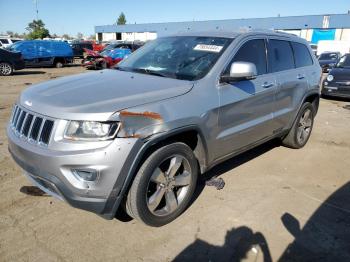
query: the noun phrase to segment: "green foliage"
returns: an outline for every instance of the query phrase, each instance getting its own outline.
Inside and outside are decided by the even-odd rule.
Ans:
[[[127,21],[126,22],[126,18],[123,12],[119,15],[117,22],[117,25],[125,25]]]
[[[28,39],[42,39],[50,36],[49,30],[45,28],[45,25],[42,20],[38,19],[40,20],[34,20],[27,25],[29,26],[25,29],[30,32],[28,34],[26,37]]]

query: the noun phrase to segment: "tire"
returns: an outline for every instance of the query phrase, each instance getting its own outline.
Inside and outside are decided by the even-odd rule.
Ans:
[[[58,68],[63,68],[64,65],[62,61],[56,61],[55,63],[55,67]]]
[[[198,164],[193,152],[186,144],[177,142],[160,148],[154,152],[144,161],[137,174],[128,193],[126,201],[126,211],[132,217],[137,219],[150,226],[159,227],[169,223],[174,220],[188,207],[194,192],[196,186],[198,173]]]
[[[312,130],[314,121],[315,109],[313,105],[309,102],[305,102],[302,106],[293,124],[293,125],[288,134],[282,141],[282,145],[295,149],[303,148],[308,141],[311,135]]]
[[[3,76],[7,76],[12,75],[14,70],[13,71],[13,67],[10,63],[4,62],[0,62],[0,75]]]

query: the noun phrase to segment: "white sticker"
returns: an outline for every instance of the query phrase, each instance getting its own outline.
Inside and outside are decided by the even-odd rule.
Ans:
[[[222,50],[223,46],[211,45],[201,44],[197,44],[194,48],[194,50],[210,52],[218,53]]]

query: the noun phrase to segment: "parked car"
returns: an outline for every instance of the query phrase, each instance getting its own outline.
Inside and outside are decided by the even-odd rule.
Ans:
[[[335,66],[335,65],[338,61],[341,55],[339,52],[325,52],[321,54],[318,59],[323,72],[329,72],[330,69]]]
[[[342,57],[336,65],[329,73],[326,79],[324,80],[322,88],[322,96],[328,96],[341,97],[350,98],[350,54],[347,54]]]
[[[139,42],[118,42],[114,43],[110,43],[102,50],[105,51],[116,49],[129,49],[133,52],[135,51],[143,45],[143,43]]]
[[[73,50],[73,56],[76,57],[83,58],[84,56],[84,49],[94,50],[93,49],[93,44],[90,42],[73,42],[71,45],[71,46]]]
[[[20,52],[12,52],[4,49],[0,49],[0,75],[3,76],[13,75],[14,70],[18,70],[23,69],[25,64],[21,54]]]
[[[197,184],[197,177],[222,161],[274,138],[280,138],[283,144],[292,148],[302,148],[310,137],[319,101],[319,85],[321,69],[307,42],[300,38],[289,34],[260,31],[241,33],[215,31],[204,33],[192,33],[157,38],[119,63],[117,68],[60,78],[44,83],[33,85],[22,92],[15,106],[7,130],[10,151],[14,159],[25,171],[26,176],[36,185],[46,192],[69,203],[75,207],[91,211],[109,219],[114,218],[117,210],[124,208],[129,215],[151,226],[161,226],[174,220],[188,207]]]
[[[26,67],[41,66],[54,66],[60,68],[67,64],[72,62],[73,58],[73,52],[71,48],[68,43],[62,41],[48,40],[27,40],[18,42],[8,47],[8,50],[13,51],[17,51],[21,52],[23,57],[25,61]]]
[[[5,48],[11,45],[12,44],[22,40],[23,39],[11,38],[1,37],[0,40],[0,47]]]
[[[131,54],[131,50],[129,49],[123,49],[118,48],[110,50],[105,50],[100,53],[93,51],[85,49],[86,57],[81,64],[88,69],[93,69],[98,70],[103,69],[110,68],[116,65],[117,64],[130,54]]]

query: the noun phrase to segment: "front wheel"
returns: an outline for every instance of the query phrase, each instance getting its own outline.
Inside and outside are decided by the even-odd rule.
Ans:
[[[186,144],[177,142],[162,147],[151,154],[142,165],[138,172],[128,193],[126,204],[126,210],[129,215],[140,220],[144,223],[151,226],[158,227],[166,224],[177,218],[187,207],[193,195],[197,182],[198,164],[193,152]]]
[[[7,76],[12,75],[13,71],[13,69],[12,65],[6,62],[0,62],[0,75],[5,76]]]
[[[293,125],[288,134],[283,140],[282,142],[285,146],[296,149],[302,148],[306,144],[310,137],[312,130],[313,127],[315,110],[312,104],[308,102],[305,102],[302,106]]]

